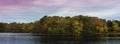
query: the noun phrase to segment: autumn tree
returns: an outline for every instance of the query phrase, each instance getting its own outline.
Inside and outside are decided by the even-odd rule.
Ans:
[[[113,23],[113,31],[115,32],[119,32],[120,31],[120,27],[118,27],[118,23],[114,22]]]

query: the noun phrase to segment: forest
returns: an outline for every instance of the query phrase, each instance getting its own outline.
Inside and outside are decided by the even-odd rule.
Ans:
[[[120,21],[116,20],[109,20],[101,19],[97,17],[88,16],[78,15],[79,16],[74,16],[72,17],[68,16],[64,17],[60,16],[44,16],[39,20],[33,21],[35,22],[25,23],[15,23],[17,22],[8,23],[0,22],[0,33],[35,33],[50,34],[61,34],[68,35],[75,34],[79,35],[84,34],[89,34],[104,33],[119,33],[120,31]]]

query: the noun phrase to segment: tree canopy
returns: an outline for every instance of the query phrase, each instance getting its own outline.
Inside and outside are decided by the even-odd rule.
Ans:
[[[84,33],[85,34],[86,32],[86,34],[101,33],[116,32],[120,32],[120,21],[116,20],[110,21],[112,20],[108,20],[97,18],[99,17],[95,17],[85,16],[79,15],[77,16],[70,17],[68,16],[64,17],[58,16],[45,16],[43,17],[39,20],[29,23],[15,23],[17,22],[10,23],[6,23],[0,22],[0,32],[4,32],[15,33],[36,33],[51,34],[76,34],[80,35]]]

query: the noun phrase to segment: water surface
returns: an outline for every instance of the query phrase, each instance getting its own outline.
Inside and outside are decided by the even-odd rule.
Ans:
[[[120,44],[120,37],[104,37],[104,40],[96,40],[92,39],[86,40],[76,40],[72,37],[60,38],[62,37],[56,36],[50,36],[52,37],[46,36],[36,35],[29,33],[0,33],[0,44]]]

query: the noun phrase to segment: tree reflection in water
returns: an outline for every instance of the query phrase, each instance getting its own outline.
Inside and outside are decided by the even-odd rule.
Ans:
[[[61,36],[57,35],[54,35],[50,36],[41,36],[40,40],[38,40],[42,43],[40,44],[88,44],[91,40],[93,42],[97,40],[98,41],[100,40],[93,38],[95,39],[91,38],[88,39],[87,37],[87,39],[78,37],[70,36]]]

